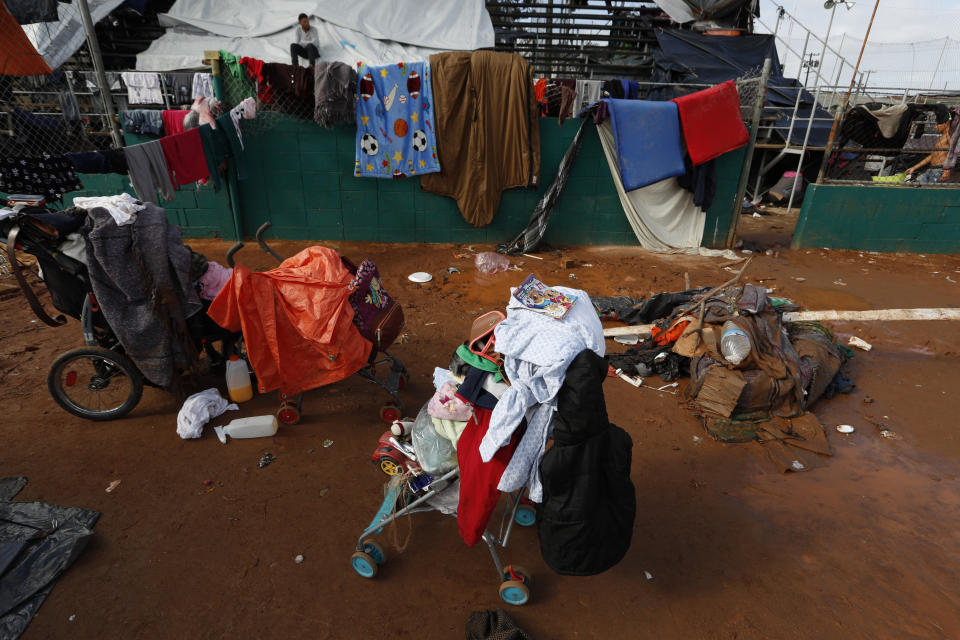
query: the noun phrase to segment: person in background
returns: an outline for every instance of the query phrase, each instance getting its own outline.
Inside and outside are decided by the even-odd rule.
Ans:
[[[944,106],[936,110],[936,129],[941,135],[934,146],[935,150],[920,162],[906,170],[905,174],[910,175],[925,167],[929,167],[923,172],[917,176],[917,182],[929,184],[944,182],[950,179],[951,171],[943,168],[951,142],[950,121],[950,114]]]
[[[316,28],[310,26],[309,19],[306,14],[301,13],[298,18],[299,23],[295,30],[295,41],[290,45],[291,59],[291,64],[295,66],[299,65],[299,58],[303,57],[308,59],[311,66],[315,64],[316,60],[320,58],[319,49],[319,34]]]

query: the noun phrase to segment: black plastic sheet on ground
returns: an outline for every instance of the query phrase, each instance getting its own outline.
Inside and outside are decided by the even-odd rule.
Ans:
[[[60,577],[81,554],[93,533],[93,527],[100,516],[99,512],[73,507],[61,507],[35,502],[5,502],[0,502],[0,638],[11,640],[20,637]],[[0,480],[0,496],[13,497],[25,483],[25,478]]]

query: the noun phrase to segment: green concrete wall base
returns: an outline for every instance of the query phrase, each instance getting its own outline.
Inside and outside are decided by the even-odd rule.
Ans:
[[[807,190],[792,242],[792,248],[823,248],[873,251],[953,254],[960,253],[960,190],[953,188],[926,187],[811,185]]]

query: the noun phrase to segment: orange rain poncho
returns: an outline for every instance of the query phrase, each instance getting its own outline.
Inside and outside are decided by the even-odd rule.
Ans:
[[[236,266],[232,276],[211,304],[207,314],[218,324],[229,331],[242,330],[248,355],[262,393],[279,388],[288,395],[330,384],[352,375],[365,365],[373,345],[360,334],[353,322],[354,312],[348,300],[352,276],[334,250],[314,245],[285,260],[277,269],[258,274],[240,264]]]

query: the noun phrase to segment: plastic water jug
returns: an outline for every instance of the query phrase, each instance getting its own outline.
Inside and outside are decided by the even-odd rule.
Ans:
[[[234,420],[224,427],[215,426],[215,432],[222,443],[226,444],[227,437],[240,439],[247,438],[269,437],[275,435],[278,429],[278,423],[275,415],[265,415],[243,418]]]
[[[238,403],[244,402],[251,399],[253,395],[252,385],[246,361],[241,359],[236,355],[232,355],[226,365],[226,384],[229,396],[232,401]]]
[[[737,365],[741,363],[750,354],[751,348],[750,338],[732,321],[726,321],[722,328],[722,335],[720,348],[724,357],[730,364]]]

